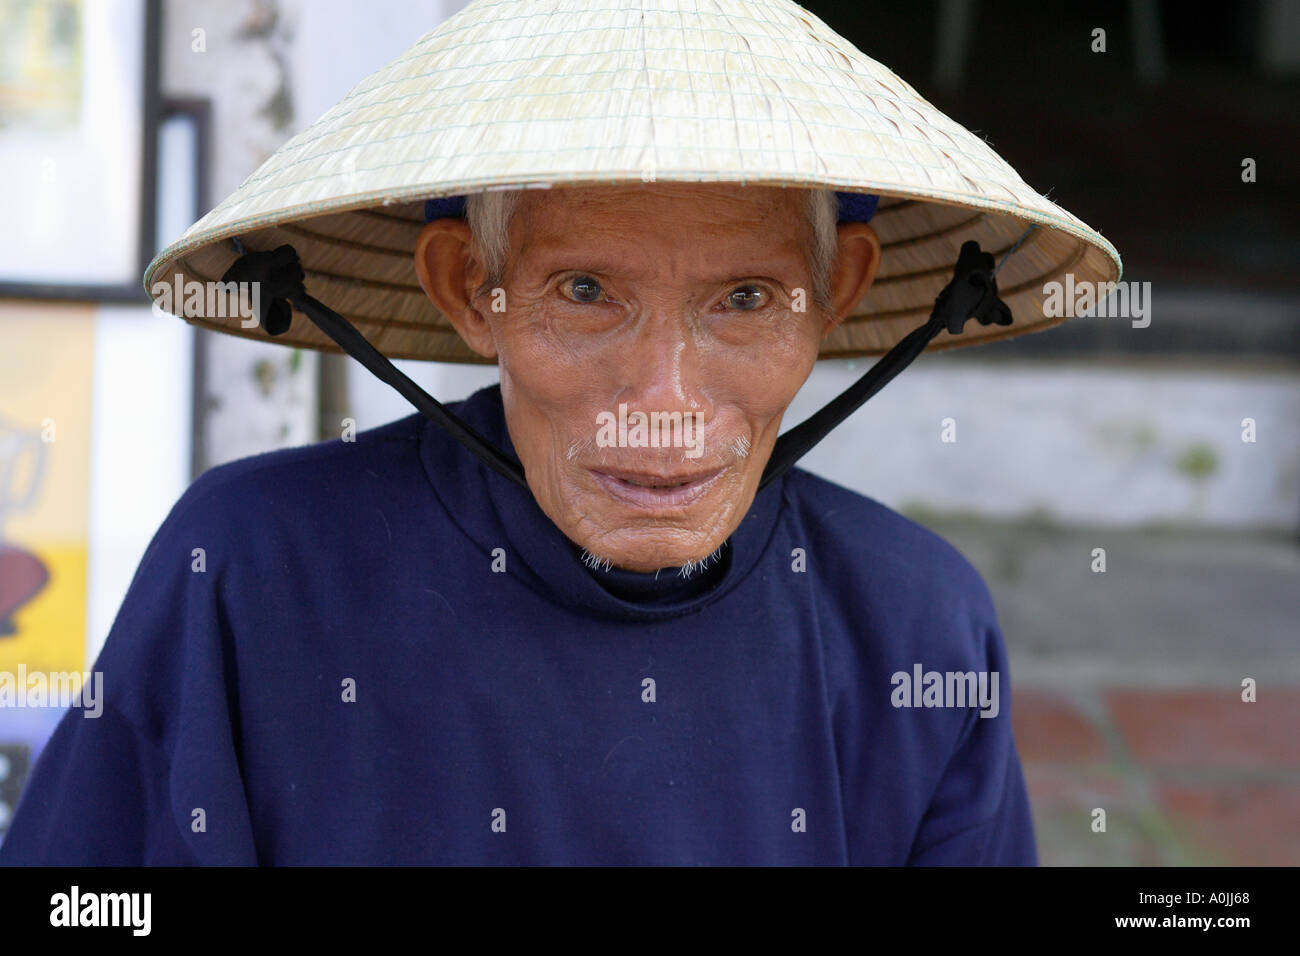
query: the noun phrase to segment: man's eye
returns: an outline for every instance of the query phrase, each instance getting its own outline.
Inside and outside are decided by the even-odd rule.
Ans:
[[[565,282],[561,289],[569,289],[569,297],[578,302],[586,303],[599,302],[603,295],[603,290],[598,281],[589,276],[579,276]]]
[[[767,293],[762,289],[753,285],[746,285],[735,288],[727,297],[727,303],[733,308],[744,311],[752,311],[767,303]]]

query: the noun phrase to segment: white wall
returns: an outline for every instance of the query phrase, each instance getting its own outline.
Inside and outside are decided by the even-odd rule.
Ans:
[[[988,517],[1046,517],[1065,522],[1108,526],[1164,522],[1283,529],[1300,527],[1300,380],[1293,372],[1109,362],[1105,366],[1048,360],[976,362],[938,354],[924,355],[807,455],[801,466],[898,508],[918,506],[949,512],[979,512]],[[787,426],[802,420],[857,379],[870,362],[829,362],[816,371],[787,413]],[[1256,420],[1257,442],[1242,442],[1242,419]],[[943,419],[954,419],[956,442],[941,441]],[[1209,469],[1198,478],[1197,463]]]
[[[87,621],[87,662],[97,656],[147,545],[190,479],[192,327],[171,315],[158,315],[148,307],[102,306],[96,310],[94,351]]]

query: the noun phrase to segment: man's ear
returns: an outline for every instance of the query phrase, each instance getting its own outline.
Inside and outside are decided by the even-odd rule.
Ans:
[[[831,314],[824,327],[823,337],[842,321],[863,298],[874,280],[880,263],[882,251],[879,237],[867,222],[848,222],[837,225],[838,246],[830,277]]]
[[[475,305],[474,294],[485,279],[486,272],[472,252],[471,234],[467,222],[458,218],[441,218],[428,223],[420,233],[415,248],[414,263],[419,283],[432,302],[449,321],[468,346],[476,353],[486,358],[496,358],[497,350],[487,318]]]

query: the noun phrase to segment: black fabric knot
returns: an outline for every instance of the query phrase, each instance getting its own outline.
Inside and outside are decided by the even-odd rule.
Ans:
[[[242,255],[223,275],[222,282],[257,283],[259,292],[259,324],[269,336],[277,336],[289,330],[292,317],[291,301],[305,296],[305,273],[295,249],[291,245],[285,244],[269,252],[252,252]]]
[[[984,325],[996,324],[1004,326],[1012,324],[1013,317],[1009,308],[999,298],[994,273],[994,258],[991,253],[983,252],[976,241],[968,240],[962,245],[954,271],[954,279],[937,295],[931,321],[954,335],[962,333],[966,320],[974,318]]]

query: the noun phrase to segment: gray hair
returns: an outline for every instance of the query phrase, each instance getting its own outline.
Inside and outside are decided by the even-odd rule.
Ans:
[[[466,199],[466,216],[468,225],[487,273],[487,279],[479,290],[480,294],[502,285],[508,244],[508,228],[524,191],[518,189],[496,190],[472,194]],[[830,272],[837,250],[838,202],[833,190],[822,188],[808,189],[806,213],[811,242],[807,252],[809,266],[813,277],[812,297],[814,304],[824,309],[830,308]]]

